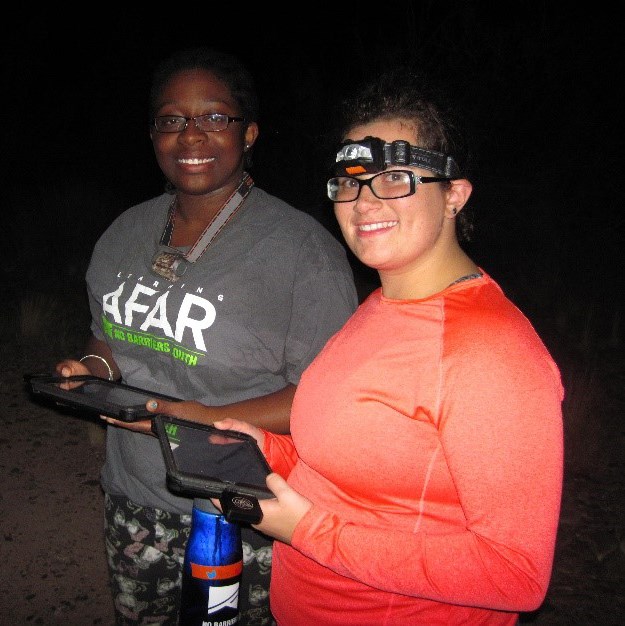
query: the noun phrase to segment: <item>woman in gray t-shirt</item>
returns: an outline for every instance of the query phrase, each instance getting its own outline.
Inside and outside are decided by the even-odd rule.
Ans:
[[[235,57],[204,48],[176,53],[156,69],[151,90],[150,134],[158,163],[168,182],[168,192],[127,209],[97,241],[87,273],[93,331],[81,360],[62,360],[55,369],[64,376],[89,373],[202,404],[203,422],[234,416],[276,432],[288,432],[291,401],[302,372],[358,305],[350,267],[343,246],[313,218],[256,187],[245,166],[258,135],[258,106],[252,79]],[[150,436],[150,420],[129,424],[107,419],[107,454],[101,477],[105,495],[107,552],[118,623],[177,624],[181,571],[193,500],[175,495],[166,488],[164,463],[157,438]],[[271,624],[268,601],[270,540],[250,528],[243,528],[245,562],[240,598],[241,624]]]

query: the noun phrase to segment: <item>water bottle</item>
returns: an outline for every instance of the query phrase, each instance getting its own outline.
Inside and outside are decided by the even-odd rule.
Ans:
[[[194,499],[191,528],[184,559],[183,569],[179,626],[230,626],[238,623],[239,617],[238,601],[241,576],[243,567],[241,534],[240,525],[226,520],[225,516],[219,513],[209,500]]]

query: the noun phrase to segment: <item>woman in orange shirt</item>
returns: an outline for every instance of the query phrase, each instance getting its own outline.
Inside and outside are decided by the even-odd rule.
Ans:
[[[231,419],[215,423],[219,428],[235,428],[255,436],[275,472],[266,481],[277,498],[261,501],[264,518],[256,528],[275,538],[270,595],[272,612],[280,626],[389,626],[482,625],[513,626],[520,611],[534,610],[543,602],[551,575],[562,487],[563,449],[561,402],[564,394],[558,369],[533,327],[490,276],[467,255],[458,241],[468,224],[462,215],[473,188],[467,177],[462,139],[455,121],[421,77],[401,71],[374,80],[343,107],[346,120],[328,193],[346,243],[362,262],[378,271],[381,283],[303,373],[291,411],[291,435],[277,435]],[[160,405],[165,412],[185,409]]]

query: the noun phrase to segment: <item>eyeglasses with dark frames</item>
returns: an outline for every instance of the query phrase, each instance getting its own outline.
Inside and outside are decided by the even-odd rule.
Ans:
[[[183,131],[187,128],[189,122],[193,121],[198,129],[204,132],[217,132],[225,130],[231,122],[242,122],[247,121],[242,117],[235,117],[224,114],[212,113],[194,117],[188,117],[171,115],[167,116],[158,116],[153,119],[152,123],[156,130],[161,133],[179,133]]]
[[[454,179],[446,177],[439,177],[419,176],[409,170],[387,170],[367,179],[360,179],[349,176],[339,176],[329,179],[327,183],[327,194],[330,200],[337,203],[344,202],[351,202],[357,200],[363,186],[368,186],[374,195],[380,199],[396,199],[413,195],[416,191],[417,185],[438,182],[447,182]]]

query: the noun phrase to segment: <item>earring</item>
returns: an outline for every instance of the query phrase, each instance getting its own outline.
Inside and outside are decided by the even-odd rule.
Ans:
[[[456,207],[455,206],[452,210],[453,217],[454,216],[456,216],[457,212],[458,212]]]
[[[250,147],[250,146],[247,142],[244,147],[244,151],[248,151]]]

